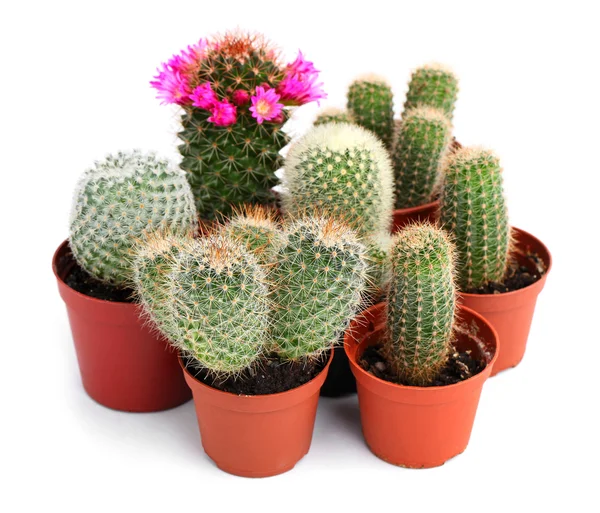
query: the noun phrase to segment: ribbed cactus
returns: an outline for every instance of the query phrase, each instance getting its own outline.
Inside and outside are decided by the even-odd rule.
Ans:
[[[315,126],[333,122],[344,123],[352,123],[352,118],[350,114],[346,111],[332,107],[323,109],[319,112],[314,122]]]
[[[223,236],[212,235],[182,246],[178,252],[170,255],[171,263],[166,282],[158,282],[157,287],[146,281],[138,281],[138,293],[143,300],[142,304],[150,310],[149,314],[168,335],[173,344],[194,358],[199,366],[217,374],[236,374],[249,367],[262,355],[268,344],[268,333],[270,309],[265,272],[254,256],[247,252],[242,243]]]
[[[142,239],[155,230],[166,230],[176,234],[187,234],[195,228],[196,215],[192,193],[183,172],[153,154],[144,154],[138,151],[109,155],[84,173],[77,186],[70,218],[69,240],[72,251],[79,264],[97,279],[119,286],[127,286],[131,278],[131,268],[132,248],[137,239]]]
[[[268,204],[275,200],[271,189],[277,182],[274,172],[281,166],[279,151],[289,140],[281,129],[290,112],[283,107],[300,105],[325,97],[320,83],[316,83],[318,73],[311,62],[304,60],[301,52],[295,62],[285,65],[280,61],[279,51],[260,35],[240,32],[230,32],[199,43],[176,55],[163,65],[152,84],[158,91],[163,103],[174,103],[183,107],[180,153],[183,157],[181,166],[187,173],[201,218],[211,220],[219,213],[227,216],[233,207],[248,203]]]
[[[452,120],[453,113],[458,93],[458,79],[450,69],[440,64],[434,63],[417,68],[413,73],[411,77],[404,107],[404,111],[423,105],[429,106],[440,109],[445,112],[448,118]]]
[[[454,264],[453,247],[444,231],[428,224],[417,224],[405,228],[395,236],[391,253],[392,276],[388,302],[388,318],[389,336],[386,340],[385,350],[388,360],[400,378],[410,385],[421,386],[431,383],[447,361],[452,341],[456,295],[454,280]]]
[[[498,157],[491,151],[478,147],[465,147],[449,155],[444,165],[444,179],[440,210],[442,226],[452,234],[458,253],[458,271],[459,285],[463,291],[479,287],[491,281],[501,282],[506,272],[510,245],[510,230],[503,190],[502,172]]]
[[[430,202],[435,191],[442,160],[449,148],[451,142],[452,130],[451,123],[441,110],[426,106],[421,106],[407,111],[398,125],[392,157],[395,177],[396,208],[406,208],[418,206]]]
[[[356,79],[350,86],[347,95],[347,108],[353,119],[357,124],[375,133],[383,142],[386,147],[390,146],[392,141],[394,128],[393,95],[391,87],[385,78],[374,75],[369,75]]]
[[[278,265],[274,267],[270,279],[273,284],[273,299],[275,306],[273,313],[272,329],[274,348],[283,358],[292,359],[315,356],[330,349],[338,340],[340,334],[361,304],[361,296],[365,289],[366,272],[365,249],[354,232],[346,225],[331,218],[319,217],[309,217],[289,222],[285,231],[285,242],[277,254]]]
[[[283,240],[283,236],[282,231],[277,221],[277,214],[274,209],[258,205],[244,206],[224,225],[220,228],[221,232],[233,239],[239,240],[246,246],[247,250],[254,254],[261,264],[268,264],[273,263],[276,255]]]

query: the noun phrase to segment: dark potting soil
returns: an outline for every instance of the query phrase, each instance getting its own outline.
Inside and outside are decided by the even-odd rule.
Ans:
[[[64,280],[69,287],[87,296],[98,299],[115,302],[123,302],[128,303],[133,302],[134,293],[132,289],[124,288],[118,288],[100,281],[88,274],[77,262],[69,249],[65,254],[61,256],[58,262],[58,269],[71,269]]]
[[[461,352],[453,351],[446,365],[441,371],[434,381],[429,386],[443,386],[455,384],[470,378],[482,371],[485,367],[485,363],[477,360],[471,356],[471,350]],[[383,348],[381,345],[371,345],[365,349],[364,353],[359,361],[359,365],[365,370],[380,379],[397,384],[408,386],[409,384],[400,379],[392,370],[385,357],[382,352]]]
[[[506,277],[502,283],[492,282],[478,288],[469,289],[464,292],[474,294],[497,294],[515,291],[526,287],[538,281],[544,274],[546,270],[543,260],[537,254],[527,254],[526,257],[532,264],[531,268],[513,263],[509,267]],[[531,270],[532,267],[536,270]]]
[[[196,369],[184,360],[187,370],[197,379],[205,384],[222,391],[240,395],[262,395],[278,393],[296,388],[308,382],[318,375],[326,365],[329,354],[327,353],[318,359],[293,362],[282,360],[275,354],[263,358],[254,368],[245,370],[238,376],[224,378],[211,374],[204,369]]]

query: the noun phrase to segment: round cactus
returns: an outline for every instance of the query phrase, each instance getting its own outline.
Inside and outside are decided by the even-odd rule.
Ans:
[[[442,160],[450,147],[452,126],[449,120],[441,110],[426,106],[421,106],[407,111],[398,126],[392,160],[394,168],[396,188],[396,208],[406,208],[418,206],[431,201],[437,183]]]
[[[357,124],[375,133],[383,142],[386,147],[391,146],[394,128],[393,95],[391,87],[385,78],[374,75],[368,75],[357,79],[350,85],[347,95],[347,107],[350,114]]]
[[[332,107],[330,107],[321,110],[318,114],[314,122],[315,126],[333,122],[344,123],[352,123],[352,118],[350,114],[346,111]]]
[[[279,250],[277,257],[278,265],[273,268],[271,277],[274,303],[272,329],[274,349],[284,358],[293,359],[316,356],[332,348],[361,303],[361,297],[366,285],[366,272],[365,249],[353,231],[346,225],[331,218],[319,217],[307,217],[289,223],[285,231],[285,241]]]
[[[458,253],[458,276],[460,288],[464,291],[480,287],[491,281],[500,282],[505,277],[511,243],[508,216],[503,190],[502,171],[498,157],[491,151],[478,147],[465,147],[454,152],[447,157],[444,167],[444,179],[441,198],[440,215],[442,226],[452,234]]]
[[[129,284],[131,273],[132,248],[136,241],[144,238],[154,230],[165,230],[175,234],[187,234],[194,230],[196,219],[193,197],[183,172],[153,154],[145,154],[136,151],[108,156],[84,173],[76,189],[70,220],[69,241],[75,258],[82,267],[99,280],[123,287]]]
[[[386,340],[385,351],[388,360],[400,378],[408,384],[421,387],[432,382],[446,363],[452,342],[456,293],[454,281],[454,248],[445,232],[428,224],[416,224],[406,228],[395,236],[390,256],[392,273],[388,304],[388,316],[389,336]]]
[[[458,79],[450,69],[441,64],[433,63],[416,69],[412,74],[404,106],[404,111],[423,105],[434,107],[442,110],[451,121],[458,93]]]
[[[236,374],[251,366],[263,353],[267,346],[270,309],[265,272],[254,256],[247,252],[242,243],[223,236],[213,235],[181,246],[177,252],[169,252],[170,266],[166,282],[156,281],[157,286],[152,286],[152,280],[142,280],[138,282],[138,293],[151,318],[168,334],[173,345],[189,354],[199,366],[217,374]]]

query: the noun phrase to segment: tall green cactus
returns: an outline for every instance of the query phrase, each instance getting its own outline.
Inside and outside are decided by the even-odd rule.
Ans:
[[[149,280],[138,280],[138,293],[150,315],[169,337],[173,345],[193,357],[201,367],[217,374],[236,374],[251,366],[264,352],[269,344],[268,332],[271,308],[268,297],[269,293],[265,272],[254,256],[247,252],[242,243],[223,236],[213,235],[184,245],[176,252],[169,253],[170,267],[164,282],[159,282],[157,287]],[[142,268],[136,275],[143,274]]]
[[[453,247],[445,232],[428,224],[414,224],[396,234],[391,253],[392,275],[388,304],[388,323],[390,332],[385,348],[387,358],[398,375],[410,385],[423,386],[431,383],[447,362],[452,340],[456,294],[454,282],[454,266]]]
[[[321,110],[318,114],[314,122],[315,126],[333,122],[344,123],[352,123],[352,118],[350,114],[346,111],[333,107],[329,107]]]
[[[452,234],[458,251],[458,271],[460,288],[464,291],[477,288],[491,281],[500,282],[506,274],[510,244],[510,230],[503,189],[502,170],[497,156],[491,151],[478,147],[465,147],[449,155],[444,166],[444,181],[440,209],[442,226]]]
[[[284,358],[293,359],[316,356],[330,349],[338,340],[340,335],[361,304],[361,296],[366,286],[365,248],[359,241],[355,233],[347,225],[332,218],[318,217],[307,217],[288,223],[285,232],[285,242],[278,251],[277,259],[278,265],[274,267],[270,279],[273,284],[273,299],[275,306],[273,313],[272,331],[275,350]]]
[[[374,75],[370,75],[356,79],[350,86],[347,95],[347,108],[354,121],[359,125],[375,133],[383,142],[386,147],[390,147],[393,137],[394,126],[393,97],[391,87],[385,78]]]
[[[405,111],[422,105],[426,105],[443,110],[451,121],[458,93],[458,79],[450,69],[440,64],[433,63],[418,68],[413,72],[411,77],[404,107]]]
[[[132,249],[137,239],[142,239],[155,230],[166,230],[176,234],[186,234],[195,229],[196,215],[192,193],[183,172],[153,154],[144,154],[138,151],[110,155],[83,174],[77,186],[71,213],[69,236],[70,246],[78,263],[92,275],[98,279],[120,287],[128,286],[131,276]]]
[[[402,121],[398,125],[392,159],[395,174],[396,192],[396,208],[406,208],[418,206],[427,203],[432,200],[438,179],[442,159],[448,151],[452,135],[451,123],[441,110],[426,106],[420,106],[405,112]]]

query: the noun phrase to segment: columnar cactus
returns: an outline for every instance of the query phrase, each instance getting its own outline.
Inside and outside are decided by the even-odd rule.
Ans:
[[[272,331],[274,348],[283,357],[289,359],[316,356],[330,349],[338,340],[340,334],[361,304],[361,296],[365,289],[366,272],[365,249],[354,232],[346,225],[331,218],[319,217],[308,217],[290,222],[285,231],[285,241],[278,252],[277,259],[278,265],[274,267],[270,279],[273,284],[273,299],[275,306],[273,313]]]
[[[449,155],[444,166],[444,179],[440,210],[442,226],[452,234],[458,251],[458,271],[460,288],[464,291],[477,288],[491,281],[500,282],[506,273],[510,246],[510,229],[503,190],[502,171],[498,157],[491,151],[477,147],[465,147]]]
[[[458,79],[450,69],[440,64],[433,63],[418,68],[413,72],[411,77],[404,107],[405,111],[420,105],[426,105],[443,110],[449,119],[452,119],[453,113],[458,92]]]
[[[452,132],[451,123],[441,110],[426,106],[421,106],[407,111],[398,125],[392,159],[394,169],[396,188],[396,208],[406,208],[418,206],[431,201],[437,184],[441,162],[448,150],[451,142]]]
[[[357,79],[350,86],[347,95],[347,108],[352,117],[357,124],[375,133],[383,142],[386,147],[390,147],[393,137],[394,126],[393,115],[393,95],[391,87],[385,78],[374,75],[368,75]]]
[[[85,172],[77,186],[70,218],[69,241],[75,258],[82,267],[99,280],[121,287],[127,286],[131,278],[131,268],[132,248],[137,239],[142,239],[155,230],[167,230],[175,234],[186,234],[192,231],[196,223],[196,215],[192,193],[183,172],[153,154],[145,154],[136,151],[110,155]]]
[[[319,74],[311,62],[305,60],[300,52],[295,62],[285,65],[281,63],[278,50],[261,36],[242,32],[233,32],[198,42],[164,63],[152,84],[158,91],[163,103],[174,103],[183,107],[180,153],[183,157],[181,166],[186,172],[195,197],[198,212],[203,219],[214,219],[218,213],[228,215],[234,207],[247,203],[268,204],[274,199],[271,189],[277,182],[275,174],[281,163],[280,150],[289,140],[281,130],[290,113],[283,107],[300,105],[325,97],[317,78]]]
[[[352,118],[350,114],[346,111],[332,107],[323,109],[319,112],[314,122],[315,126],[333,122],[344,123],[352,123]]]
[[[268,345],[268,330],[271,310],[268,297],[269,293],[264,270],[252,254],[248,253],[242,243],[223,236],[214,235],[183,245],[176,254],[170,253],[170,269],[166,276],[167,281],[153,286],[151,281],[138,281],[138,293],[143,299],[142,304],[150,310],[149,314],[164,330],[174,345],[194,358],[198,365],[216,374],[236,374],[251,366],[264,352]]]
[[[388,316],[389,336],[386,341],[385,350],[388,360],[398,375],[408,384],[418,386],[430,384],[447,362],[452,341],[456,295],[454,280],[454,264],[453,247],[445,232],[428,224],[416,224],[406,228],[395,236],[391,254],[392,275],[388,303]]]

